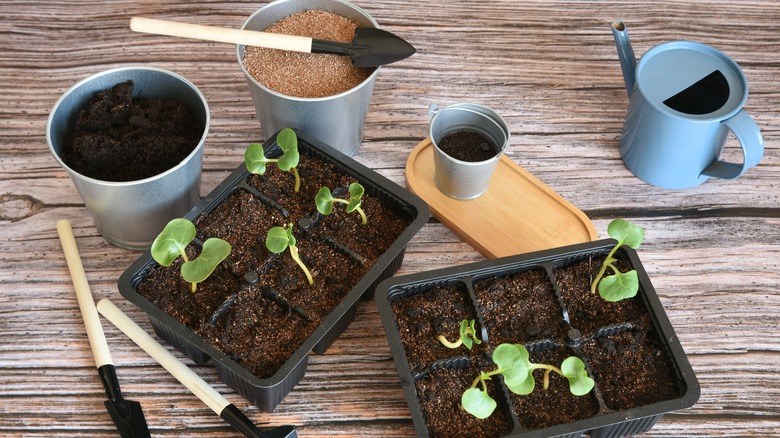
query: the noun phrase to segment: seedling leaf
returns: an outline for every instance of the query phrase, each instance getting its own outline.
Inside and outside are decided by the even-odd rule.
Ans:
[[[274,253],[280,253],[286,250],[290,244],[290,240],[288,232],[284,227],[279,226],[269,229],[266,240],[266,245],[269,250]]]
[[[623,244],[635,249],[639,248],[644,238],[644,229],[624,219],[614,219],[608,226],[608,234],[618,241],[607,255],[599,271],[591,283],[591,293],[595,294],[597,290],[600,296],[607,301],[613,302],[628,298],[634,297],[638,291],[639,283],[635,269],[622,274],[614,265],[617,260],[614,256],[617,251]],[[605,276],[608,267],[614,274],[610,276]]]
[[[518,370],[507,370],[504,372],[505,382],[509,390],[518,395],[526,395],[533,392],[535,385],[535,381],[531,372],[530,368],[528,371]]]
[[[364,193],[364,187],[358,183],[354,182],[350,184],[348,189],[350,196],[348,204],[345,210],[349,213],[351,213],[360,207],[362,201],[361,199]]]
[[[489,396],[486,390],[483,390],[479,388],[470,388],[464,392],[461,399],[461,403],[464,409],[471,414],[480,419],[484,419],[490,416],[495,409],[497,405],[496,401]]]
[[[160,265],[169,267],[176,258],[185,254],[185,248],[194,238],[196,234],[195,226],[189,220],[178,218],[170,221],[156,238],[151,247],[151,255]]]
[[[170,266],[177,257],[181,256],[184,261],[181,268],[181,274],[184,279],[192,284],[191,292],[196,293],[197,283],[201,282],[209,276],[220,262],[228,256],[231,250],[231,245],[222,239],[214,238],[208,239],[204,244],[200,255],[194,260],[190,261],[185,251],[186,247],[196,237],[196,230],[194,224],[186,219],[178,218],[170,221],[152,244],[150,251],[154,259],[163,266]]]
[[[254,174],[263,175],[266,171],[266,167],[267,163],[275,161],[265,157],[263,148],[261,144],[254,143],[247,148],[244,155],[245,164],[249,172]]]
[[[625,244],[634,249],[638,249],[643,241],[644,237],[644,228],[638,226],[624,219],[614,219],[608,226],[607,230],[609,235],[618,241],[621,245]]]
[[[526,348],[519,344],[508,344],[500,344],[494,351],[492,355],[493,362],[501,369],[512,369],[521,368],[530,369],[531,365],[528,352]]]
[[[230,253],[231,249],[231,245],[227,242],[221,239],[215,238],[209,238],[204,242],[202,250],[200,254],[197,258],[182,265],[181,272],[183,279],[191,283],[199,283],[205,280]]]
[[[284,171],[289,171],[298,165],[300,159],[300,155],[298,151],[298,145],[297,136],[293,130],[289,128],[284,128],[279,133],[276,140],[278,145],[282,149],[283,155],[278,160],[277,164],[279,168]]]
[[[337,203],[342,203],[347,204],[346,209],[347,214],[357,211],[361,217],[361,221],[364,226],[367,222],[367,218],[364,212],[361,208],[361,199],[364,193],[364,187],[356,182],[350,184],[348,189],[350,196],[349,201],[342,199],[333,197],[329,187],[321,187],[315,197],[315,203],[319,212],[324,215],[328,215],[332,213],[333,209],[333,204]]]
[[[576,396],[582,396],[588,393],[593,389],[595,382],[588,375],[584,364],[581,359],[573,356],[570,356],[563,361],[561,365],[561,372],[569,381],[571,393]]]
[[[519,344],[501,344],[494,350],[492,358],[498,367],[498,371],[504,376],[504,382],[511,391],[517,394],[524,395],[532,392],[535,384],[532,374],[533,367],[529,359],[529,355],[527,349],[523,346]]]
[[[506,385],[511,391],[519,395],[528,395],[535,389],[535,382],[532,372],[536,369],[545,369],[544,380],[544,388],[547,389],[550,373],[554,372],[567,378],[570,383],[570,391],[577,396],[586,394],[594,387],[594,382],[588,376],[582,361],[573,356],[566,359],[561,366],[565,368],[568,375],[558,368],[552,365],[531,363],[527,349],[522,344],[499,344],[493,352],[492,358],[498,369],[488,372],[481,372],[474,381],[469,390],[465,391],[462,397],[462,405],[466,411],[480,418],[486,418],[495,410],[496,404],[487,393],[486,381],[496,374],[502,374]],[[481,383],[482,390],[477,389]]]
[[[463,345],[467,347],[470,351],[474,344],[481,344],[481,341],[477,335],[475,325],[476,321],[473,319],[469,321],[469,320],[464,319],[461,323],[459,331],[459,335]]]
[[[599,295],[605,300],[609,302],[614,302],[633,297],[637,294],[639,286],[638,274],[634,269],[625,273],[617,271],[612,275],[602,278],[598,286]]]
[[[274,227],[269,230],[266,239],[266,246],[272,253],[280,253],[289,248],[290,255],[304,272],[310,285],[313,284],[313,277],[308,269],[300,258],[296,244],[296,240],[292,233],[293,225],[291,222],[287,228],[283,227]]]
[[[277,159],[266,158],[262,145],[258,144],[251,144],[245,152],[244,157],[245,164],[248,171],[254,174],[263,175],[266,171],[266,165],[269,163],[276,163],[279,169],[285,171],[292,171],[295,178],[294,190],[297,194],[300,188],[300,178],[296,167],[299,163],[300,157],[298,150],[298,145],[297,136],[293,130],[289,128],[285,128],[278,133],[277,138],[277,143],[284,154]]]
[[[315,196],[315,202],[317,209],[321,214],[326,215],[330,215],[333,210],[334,199],[329,188],[327,187],[321,187]]]

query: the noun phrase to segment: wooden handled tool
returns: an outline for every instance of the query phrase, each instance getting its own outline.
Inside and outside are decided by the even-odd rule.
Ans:
[[[297,36],[184,23],[140,17],[133,17],[130,21],[131,30],[138,32],[244,45],[309,53],[326,53],[350,56],[354,67],[372,67],[387,64],[407,58],[416,52],[415,48],[407,42],[394,34],[377,28],[357,27],[352,43],[343,43]]]
[[[297,433],[292,426],[281,426],[265,431],[260,431],[236,406],[232,404],[200,377],[161,345],[152,337],[125,314],[108,299],[103,299],[97,305],[98,311],[158,362],[178,380],[222,418],[247,437],[266,438],[297,438]]]
[[[87,332],[88,337],[100,377],[108,398],[104,403],[122,437],[149,437],[150,433],[139,402],[124,399],[121,393],[118,380],[94,301],[86,276],[72,229],[70,223],[66,220],[59,220],[57,224],[58,233],[76,293],[77,298]]]

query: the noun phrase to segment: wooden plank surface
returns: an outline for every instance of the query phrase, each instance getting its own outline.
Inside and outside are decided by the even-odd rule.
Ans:
[[[587,214],[602,237],[611,218],[626,217],[647,228],[646,240],[639,252],[702,385],[702,397],[693,408],[665,416],[645,437],[780,436],[780,158],[780,89],[776,83],[780,66],[780,9],[775,1],[574,1],[354,0],[384,27],[408,39],[419,51],[412,58],[381,69],[375,88],[357,160],[404,186],[404,166],[411,149],[427,135],[427,106],[466,102],[490,105],[506,119],[513,139],[506,155]],[[245,147],[264,138],[232,46],[133,33],[127,28],[130,17],[137,15],[236,28],[263,3],[242,1],[50,1],[7,0],[0,3],[0,309],[0,436],[117,436],[102,403],[103,396],[55,228],[58,218],[71,220],[95,299],[109,297],[147,330],[150,324],[115,290],[117,277],[139,254],[113,247],[99,236],[71,181],[48,152],[44,135],[48,113],[61,94],[80,79],[111,67],[138,64],[167,68],[186,77],[202,90],[210,105],[212,124],[206,145],[202,194],[207,193],[240,162]],[[621,163],[617,149],[627,98],[609,26],[615,18],[626,21],[637,56],[664,40],[687,39],[713,45],[737,60],[749,78],[750,94],[746,108],[762,129],[767,151],[761,164],[736,181],[713,180],[687,191],[666,191],[648,186],[631,175]],[[414,430],[374,302],[360,302],[356,319],[326,354],[312,356],[307,375],[273,413],[261,413],[220,382],[211,366],[195,366],[195,370],[259,425],[295,424],[301,436],[414,436]],[[154,436],[238,436],[228,426],[112,326],[106,325],[106,333],[126,397],[141,401]],[[482,256],[434,219],[410,243],[399,275],[483,260]],[[735,139],[728,140],[727,156],[738,156]]]

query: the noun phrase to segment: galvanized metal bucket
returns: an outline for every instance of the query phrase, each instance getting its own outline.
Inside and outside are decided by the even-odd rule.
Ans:
[[[209,129],[210,114],[206,99],[195,86],[184,78],[167,70],[149,67],[121,67],[99,73],[82,80],[65,92],[52,109],[47,123],[46,136],[49,148],[54,157],[69,175],[91,215],[99,232],[110,242],[121,247],[134,250],[142,250],[148,248],[159,233],[171,219],[185,215],[200,199],[200,188],[204,143]],[[79,111],[97,92],[107,90],[119,83],[129,81],[135,82],[134,95],[165,99],[174,99],[184,102],[204,128],[199,144],[184,160],[174,167],[153,177],[129,182],[113,182],[94,179],[78,173],[62,161],[61,152],[64,140],[73,132]]]
[[[340,94],[319,98],[304,98],[285,95],[269,89],[253,78],[244,65],[245,45],[237,45],[237,61],[246,77],[264,135],[269,136],[284,128],[297,128],[333,147],[344,154],[351,156],[356,154],[362,140],[365,121],[376,77],[381,67],[377,67],[367,79],[357,86]],[[363,27],[378,27],[378,23],[360,8],[342,0],[277,0],[266,5],[250,16],[241,29],[261,31],[283,18],[303,10],[320,10],[334,13],[351,20]]]
[[[509,144],[510,132],[505,122],[496,112],[489,108],[481,105],[463,103],[451,105],[441,109],[435,104],[430,106],[428,115],[431,119],[429,136],[434,146],[434,180],[440,191],[453,198],[463,200],[478,198],[488,190],[491,178],[497,166],[499,160]],[[486,161],[474,162],[461,161],[448,155],[439,148],[438,143],[445,135],[459,131],[470,131],[479,133],[493,140],[499,149],[496,155]]]

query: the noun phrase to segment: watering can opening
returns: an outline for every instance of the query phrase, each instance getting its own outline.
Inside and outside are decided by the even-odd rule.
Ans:
[[[664,104],[675,110],[686,114],[699,115],[708,114],[716,111],[725,105],[730,95],[730,89],[728,81],[724,75],[720,70],[716,70],[669,98],[663,101]]]

